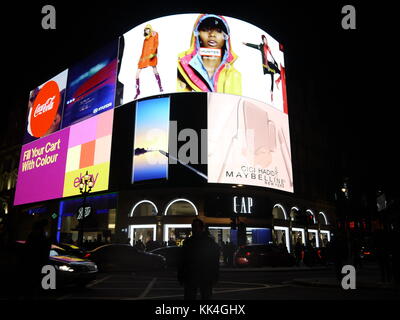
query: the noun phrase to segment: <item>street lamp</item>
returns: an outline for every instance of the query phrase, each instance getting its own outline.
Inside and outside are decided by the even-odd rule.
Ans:
[[[86,216],[86,198],[89,193],[93,187],[94,183],[93,182],[93,176],[88,174],[88,171],[86,171],[86,174],[81,178],[79,186],[80,192],[83,196],[84,201],[83,199],[82,213],[78,212],[78,220],[81,213],[82,214],[80,219],[79,222],[79,228],[78,239],[79,247],[82,247],[83,242],[84,224],[84,220]]]

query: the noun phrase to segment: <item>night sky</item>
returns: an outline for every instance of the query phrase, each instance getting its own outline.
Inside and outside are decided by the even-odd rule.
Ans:
[[[118,4],[114,1],[109,3],[100,1],[88,3],[70,1],[30,4],[16,2],[3,9],[3,15],[9,18],[2,21],[2,53],[3,85],[6,89],[6,95],[2,107],[1,128],[2,136],[8,125],[4,123],[9,120],[7,113],[12,112],[24,118],[29,91],[95,51],[137,25],[147,20],[171,14],[204,12],[220,14],[241,19],[260,27],[284,45],[287,77],[289,112],[297,106],[293,101],[302,100],[307,107],[303,110],[295,110],[296,115],[305,112],[309,121],[303,125],[311,125],[315,121],[319,122],[315,134],[319,135],[318,128],[323,128],[328,137],[330,155],[334,157],[338,176],[350,176],[355,185],[373,190],[377,188],[396,190],[399,175],[398,146],[397,119],[394,112],[397,102],[392,98],[390,81],[394,60],[389,57],[393,47],[390,37],[399,38],[395,33],[397,20],[388,18],[394,11],[390,6],[383,3],[322,1],[312,2],[259,1],[253,5],[248,1],[238,4],[230,4],[226,1],[197,1],[198,5],[167,1],[163,3],[148,1],[138,5],[138,1],[125,1]],[[56,30],[45,30],[41,29],[42,7],[47,3],[56,7]],[[347,4],[353,4],[356,9],[356,30],[344,30],[341,25],[342,17],[341,8]],[[177,29],[171,37],[180,36]]]

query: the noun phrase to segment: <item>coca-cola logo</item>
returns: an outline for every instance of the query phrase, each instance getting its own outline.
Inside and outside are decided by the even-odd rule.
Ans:
[[[31,135],[38,138],[44,136],[48,132],[52,125],[57,113],[61,98],[60,95],[60,91],[57,82],[52,80],[47,82],[40,90],[33,103],[32,108],[30,111],[29,124],[29,131]]]
[[[35,118],[41,114],[50,110],[53,109],[54,105],[54,101],[56,97],[57,96],[54,96],[50,98],[44,103],[46,104],[38,104],[38,105],[35,110],[34,115]]]

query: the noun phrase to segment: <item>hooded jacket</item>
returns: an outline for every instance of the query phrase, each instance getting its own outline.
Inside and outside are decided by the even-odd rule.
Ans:
[[[203,20],[210,17],[215,18],[223,22],[229,35],[229,28],[227,22],[223,17],[209,14],[202,14],[197,19],[195,23],[192,35],[190,49],[178,55],[178,70],[177,91],[216,92],[226,93],[240,95],[242,94],[242,86],[241,73],[234,68],[233,63],[237,60],[237,55],[232,51],[230,39],[225,40],[225,48],[221,63],[217,68],[211,80],[204,66],[202,58],[199,53],[200,45],[198,28]]]
[[[151,66],[156,66],[158,61],[157,60],[158,38],[158,33],[152,30],[152,29],[151,25],[146,25],[145,29],[149,27],[150,31],[149,35],[145,37],[143,44],[142,53],[138,64],[138,68],[141,69]]]

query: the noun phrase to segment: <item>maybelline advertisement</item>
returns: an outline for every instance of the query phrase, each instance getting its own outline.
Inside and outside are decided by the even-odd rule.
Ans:
[[[288,115],[273,108],[267,104],[248,98],[218,94],[208,94],[208,182],[215,183],[224,183],[250,185],[277,189],[293,193],[293,180]]]

